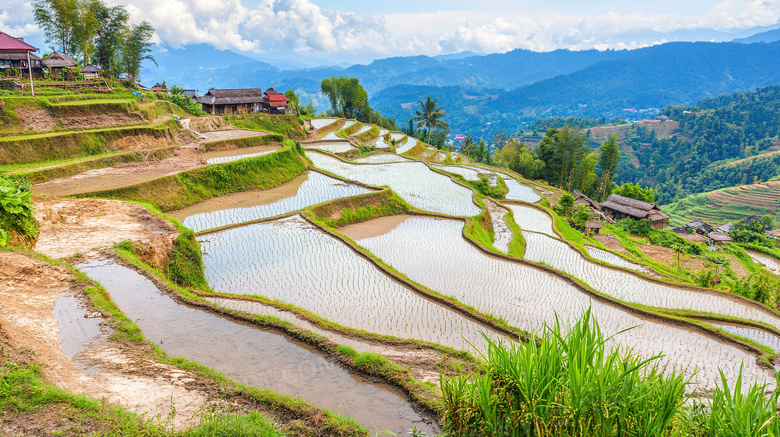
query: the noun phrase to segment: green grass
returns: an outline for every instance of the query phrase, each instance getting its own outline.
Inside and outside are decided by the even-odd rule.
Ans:
[[[355,136],[354,138],[359,142],[364,143],[379,136],[380,131],[379,127],[373,125],[370,129],[362,133]]]
[[[224,140],[204,143],[202,147],[202,151],[205,152],[223,150],[230,148],[245,148],[266,145],[275,142],[280,143],[286,139],[281,135],[260,135],[262,136],[248,137],[228,140]]]
[[[223,413],[213,414],[201,421],[201,425],[196,429],[185,432],[181,434],[184,437],[210,437],[214,436],[247,437],[281,437],[287,435],[286,433],[281,431],[274,426],[273,422],[262,414],[257,412],[251,412],[245,415],[235,413]]]
[[[116,143],[122,140],[134,137],[149,137],[157,141],[172,143],[171,129],[179,129],[172,124],[167,122],[154,126],[119,127],[61,133],[57,132],[35,135],[12,136],[0,139],[0,166],[56,161],[98,155],[117,149]]]
[[[20,164],[0,165],[0,172],[16,173],[29,172],[34,172],[36,168],[48,166],[54,166],[83,163],[83,162],[113,157],[122,154],[122,151],[110,151],[88,156],[83,156],[75,158],[69,158],[45,161],[41,162],[28,163]]]
[[[513,234],[513,237],[509,244],[507,255],[519,258],[524,258],[526,243],[520,227],[515,223],[511,209],[508,209],[509,212],[503,217]]]
[[[81,198],[92,197],[124,200],[147,203],[164,212],[180,209],[212,197],[254,189],[266,189],[278,186],[301,174],[306,168],[302,158],[293,147],[287,146],[281,150],[273,153],[222,164],[212,165],[160,178],[134,185],[115,189],[81,194],[73,197]]]
[[[272,115],[250,114],[244,115],[232,115],[223,117],[229,124],[238,128],[245,129],[268,132],[282,135],[287,138],[294,139],[298,139],[304,137],[303,128],[294,115]]]
[[[366,221],[380,217],[407,213],[411,208],[407,203],[390,189],[334,200],[307,208],[306,213],[316,220],[329,227],[334,228]],[[336,216],[338,218],[330,218]]]

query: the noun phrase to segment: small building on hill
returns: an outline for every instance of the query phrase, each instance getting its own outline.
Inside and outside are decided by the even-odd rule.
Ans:
[[[272,87],[265,91],[262,103],[262,111],[271,114],[288,114],[292,112],[288,105],[289,99],[283,94],[277,91]]]
[[[87,64],[81,71],[81,73],[84,79],[98,79],[100,76],[100,70],[98,67],[91,64]]]
[[[701,235],[707,235],[715,230],[715,228],[699,219],[696,219],[686,224],[686,228],[691,231],[692,231]]]
[[[614,194],[611,194],[601,205],[603,211],[606,216],[616,221],[628,217],[636,220],[651,219],[653,229],[663,229],[665,223],[669,221],[670,216],[662,212],[659,207],[655,204],[634,199]]]
[[[718,231],[714,231],[707,234],[708,238],[716,245],[720,245],[729,243],[733,241],[731,237],[725,233]]]
[[[0,70],[8,71],[15,68],[20,74],[39,78],[43,76],[43,66],[41,62],[41,58],[34,54],[38,49],[25,42],[23,38],[17,38],[0,31]]]
[[[68,55],[57,51],[53,51],[46,59],[42,60],[42,65],[46,68],[51,71],[57,71],[61,70],[65,68],[72,68],[77,66],[77,63],[71,59]]]
[[[260,113],[262,108],[264,96],[260,88],[247,88],[243,89],[211,89],[201,98],[199,102],[206,113],[217,115],[232,115],[237,114]]]

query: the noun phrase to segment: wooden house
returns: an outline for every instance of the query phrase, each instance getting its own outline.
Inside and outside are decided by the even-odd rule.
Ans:
[[[46,68],[51,71],[57,71],[61,70],[65,68],[72,68],[77,66],[77,63],[71,59],[68,55],[57,51],[53,51],[46,59],[42,60],[42,65]]]
[[[98,79],[100,76],[100,69],[92,64],[87,64],[81,71],[81,73],[84,79]]]
[[[16,38],[0,31],[0,71],[6,72],[15,69],[22,75],[32,77],[43,78],[43,66],[41,62],[41,58],[32,53],[39,50],[23,41],[23,38]]]
[[[292,112],[288,105],[289,99],[283,94],[277,91],[272,87],[265,91],[261,105],[262,111],[271,114],[288,114]]]
[[[248,114],[251,113],[260,113],[262,107],[264,95],[260,88],[248,88],[244,89],[210,89],[199,101],[204,111],[210,114],[219,115]]]
[[[707,234],[708,238],[716,245],[720,245],[729,243],[733,241],[731,237],[725,233],[718,231],[714,231]]]
[[[628,217],[636,220],[651,219],[653,229],[663,229],[665,223],[669,221],[670,216],[662,212],[659,207],[655,204],[613,194],[600,204],[603,211],[606,216],[616,221]]]
[[[714,227],[699,219],[696,219],[686,224],[686,229],[692,231],[701,235],[707,235],[715,231]]]

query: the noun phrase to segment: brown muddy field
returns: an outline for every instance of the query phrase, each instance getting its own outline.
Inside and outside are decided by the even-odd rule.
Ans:
[[[410,215],[396,215],[377,218],[364,222],[345,226],[338,228],[338,231],[354,240],[376,237],[387,233],[391,231],[408,219],[414,217]]]

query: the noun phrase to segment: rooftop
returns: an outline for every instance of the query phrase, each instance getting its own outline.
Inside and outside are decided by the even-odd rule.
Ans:
[[[16,38],[3,32],[0,32],[0,51],[38,51],[38,49],[24,42],[23,38]]]
[[[254,103],[260,103],[263,98],[263,94],[260,88],[247,88],[243,89],[210,89],[203,97],[199,103],[203,104],[216,105],[241,104]]]

